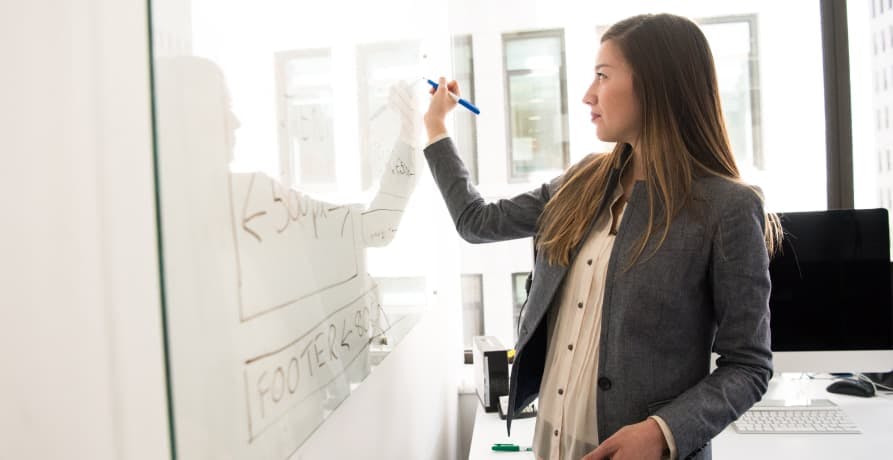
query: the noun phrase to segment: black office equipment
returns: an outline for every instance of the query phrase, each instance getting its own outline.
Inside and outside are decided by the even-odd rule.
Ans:
[[[473,369],[476,386],[476,392],[482,405],[486,412],[493,412],[498,410],[498,400],[500,396],[508,394],[508,364],[507,351],[495,336],[474,336],[473,341]]]
[[[867,381],[853,378],[844,378],[833,382],[825,389],[830,393],[864,397],[871,397],[875,395],[875,388],[873,384]]]
[[[893,308],[891,300],[890,253],[888,214],[885,209],[864,209],[785,213],[779,215],[785,236],[781,250],[769,264],[772,287],[770,299],[772,348],[773,352],[881,350],[893,350]]]

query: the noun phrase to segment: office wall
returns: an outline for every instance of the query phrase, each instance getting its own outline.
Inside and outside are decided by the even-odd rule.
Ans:
[[[139,0],[42,0],[34,2],[3,2],[0,8],[0,56],[4,56],[0,76],[0,153],[0,205],[4,222],[0,247],[0,301],[3,313],[0,330],[0,459],[164,459],[168,452],[156,251],[150,138],[145,1]]]
[[[164,377],[150,120],[146,2],[139,0],[46,0],[33,2],[4,2],[0,8],[0,48],[4,70],[0,75],[0,149],[4,165],[0,169],[0,208],[3,212],[0,275],[3,319],[0,323],[0,408],[0,459],[168,459],[170,451]],[[369,459],[378,448],[391,453],[388,458],[453,458],[455,451],[455,384],[450,385],[450,366],[444,364],[446,349],[458,349],[455,327],[444,328],[443,314],[450,315],[452,298],[420,323],[405,341],[311,439],[305,458],[338,458],[352,448],[344,440],[357,440],[365,449],[350,452]]]

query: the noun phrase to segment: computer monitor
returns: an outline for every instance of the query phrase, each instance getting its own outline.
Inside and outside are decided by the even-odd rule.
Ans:
[[[785,213],[779,214],[785,237],[781,249],[769,263],[772,286],[770,299],[772,347],[776,372],[885,372],[893,369],[893,305],[891,301],[891,272],[888,215],[886,209],[860,209]]]

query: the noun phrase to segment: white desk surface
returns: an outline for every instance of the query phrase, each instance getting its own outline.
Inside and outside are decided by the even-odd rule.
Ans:
[[[776,378],[771,381],[765,399],[782,399],[806,396],[818,399],[830,399],[843,408],[852,421],[861,428],[862,434],[816,434],[802,435],[780,434],[738,434],[731,425],[713,439],[713,457],[722,460],[751,459],[755,458],[796,460],[803,459],[893,459],[893,396],[880,393],[873,398],[865,398],[827,393],[824,388],[832,381],[828,379],[796,380],[783,380]],[[469,460],[527,460],[535,458],[531,452],[493,452],[490,447],[495,443],[512,443],[524,446],[531,445],[535,423],[533,418],[512,421],[512,437],[506,437],[505,421],[500,419],[497,413],[487,413],[478,404],[469,456]]]

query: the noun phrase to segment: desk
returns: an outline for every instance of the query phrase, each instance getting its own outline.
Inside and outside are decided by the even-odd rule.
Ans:
[[[779,434],[767,435],[753,434],[739,435],[732,426],[728,427],[713,440],[713,457],[720,460],[741,460],[754,458],[775,459],[887,459],[893,458],[893,396],[880,394],[872,399],[826,393],[825,388],[831,381],[826,379],[800,380],[783,380],[776,378],[771,381],[765,399],[783,399],[803,395],[818,399],[830,399],[843,408],[850,418],[862,430],[862,434],[823,434],[801,435]],[[531,444],[535,423],[533,418],[512,421],[512,438],[506,437],[505,422],[495,413],[486,413],[478,404],[469,456],[469,460],[529,460],[535,458],[531,452],[494,452],[490,449],[493,443],[513,443],[526,446]]]

